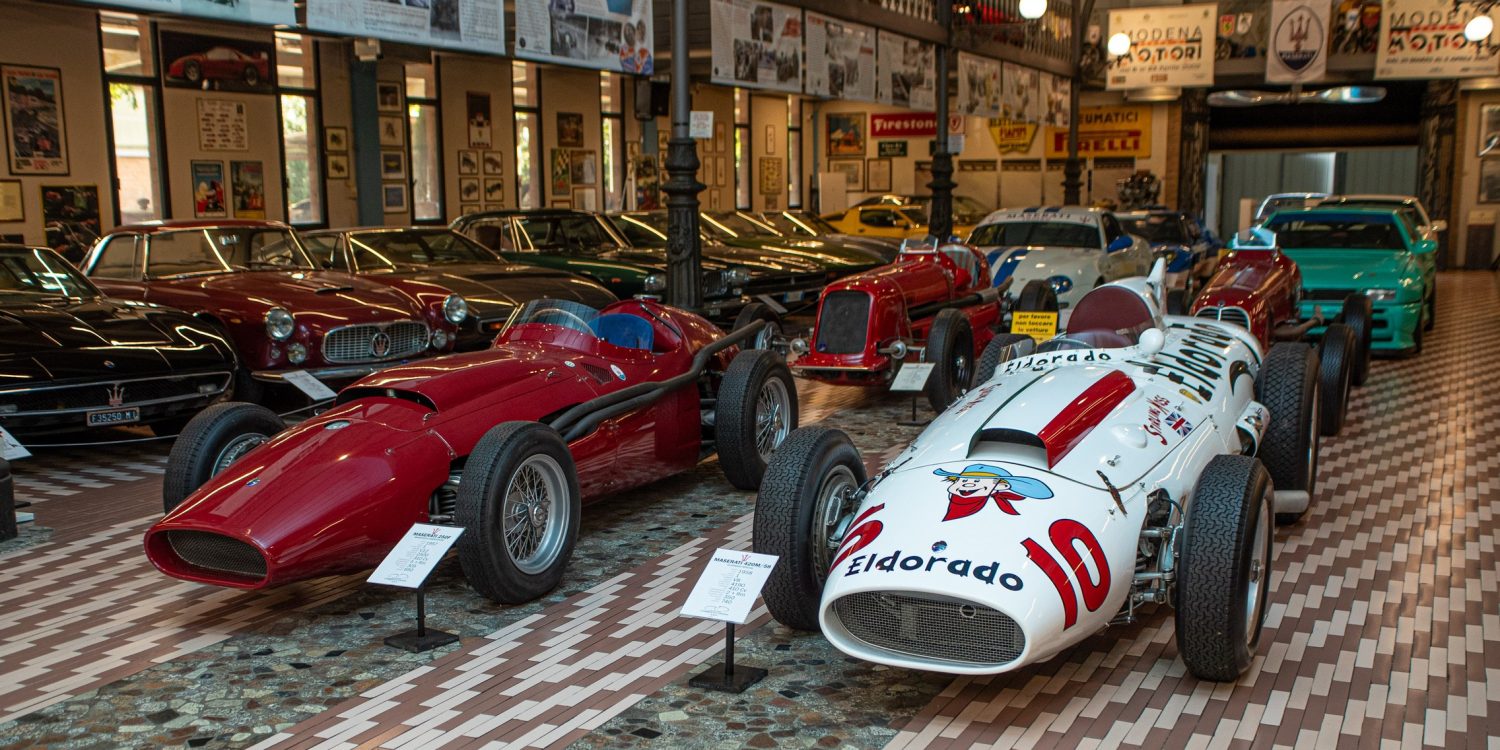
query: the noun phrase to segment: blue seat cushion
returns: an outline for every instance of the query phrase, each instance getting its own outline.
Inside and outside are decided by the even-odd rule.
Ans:
[[[601,315],[590,322],[590,327],[600,339],[617,346],[651,351],[653,346],[654,332],[650,323],[642,318],[628,314],[616,313]]]

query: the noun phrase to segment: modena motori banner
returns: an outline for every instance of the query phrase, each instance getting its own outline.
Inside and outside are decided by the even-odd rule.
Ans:
[[[1079,137],[1079,155],[1089,157],[1130,157],[1145,158],[1151,156],[1152,124],[1152,107],[1148,105],[1093,107],[1081,108],[1077,113]],[[1047,158],[1062,158],[1067,156],[1068,127],[1047,127],[1045,150]]]
[[[1331,4],[1326,0],[1273,0],[1268,39],[1266,81],[1274,83],[1297,83],[1321,80],[1325,76],[1330,40],[1330,20]]]
[[[1492,76],[1500,72],[1496,47],[1469,42],[1464,36],[1464,28],[1476,12],[1469,5],[1455,11],[1452,0],[1386,0],[1381,17],[1375,76],[1379,79],[1415,79]],[[1500,11],[1492,11],[1491,15],[1500,28]],[[1500,41],[1493,34],[1489,43]]]
[[[1108,36],[1123,32],[1131,39],[1131,48],[1127,54],[1111,61],[1107,76],[1107,89],[1124,90],[1160,86],[1191,87],[1212,85],[1215,59],[1215,20],[1217,13],[1217,3],[1110,10]]]
[[[235,2],[224,2],[220,0],[81,0],[86,4],[119,8],[215,18],[244,23],[295,26],[297,22],[293,0],[239,0]]]

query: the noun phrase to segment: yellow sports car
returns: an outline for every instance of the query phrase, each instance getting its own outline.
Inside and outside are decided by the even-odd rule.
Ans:
[[[926,211],[918,206],[873,205],[853,207],[844,212],[824,215],[823,219],[831,224],[840,232],[848,235],[883,237],[899,239],[925,236],[928,231],[928,217]]]

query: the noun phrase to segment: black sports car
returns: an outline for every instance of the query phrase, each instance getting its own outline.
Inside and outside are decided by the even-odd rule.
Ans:
[[[159,434],[173,435],[198,411],[225,396],[235,367],[233,350],[215,329],[180,311],[150,304],[109,299],[60,255],[45,249],[0,244],[0,425],[23,440],[29,436],[132,424],[148,424]]]
[[[465,298],[470,314],[460,327],[456,349],[461,352],[487,348],[515,311],[529,301],[543,298],[576,301],[598,310],[618,300],[615,293],[587,278],[560,270],[506,261],[472,239],[444,227],[329,229],[305,233],[304,240],[312,255],[335,270],[358,274],[377,282],[386,279],[414,279],[443,287]]]

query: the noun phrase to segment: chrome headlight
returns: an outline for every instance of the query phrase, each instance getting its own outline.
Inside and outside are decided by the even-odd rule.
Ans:
[[[1370,289],[1363,292],[1371,301],[1391,301],[1395,299],[1397,295],[1397,290],[1393,289]]]
[[[643,278],[643,287],[646,292],[659,292],[666,289],[666,282],[665,277],[661,274],[649,274]]]
[[[295,322],[292,314],[283,308],[275,307],[268,311],[265,318],[265,323],[268,336],[275,341],[285,341],[291,337],[295,328]]]
[[[299,343],[295,343],[288,346],[287,351],[289,361],[293,364],[301,364],[307,360],[308,354],[307,347]]]
[[[805,355],[811,350],[807,340],[799,337],[794,339],[790,343],[790,348],[792,352],[801,355]]]
[[[723,277],[727,285],[733,287],[743,286],[749,282],[751,277],[749,269],[743,267],[736,266],[726,269],[723,273]]]
[[[468,314],[468,307],[466,301],[460,296],[456,294],[451,294],[444,299],[443,308],[443,314],[445,319],[452,324],[457,325],[463,322]]]
[[[448,342],[448,334],[444,331],[440,329],[433,332],[430,342],[431,347],[440,350],[447,346]]]

